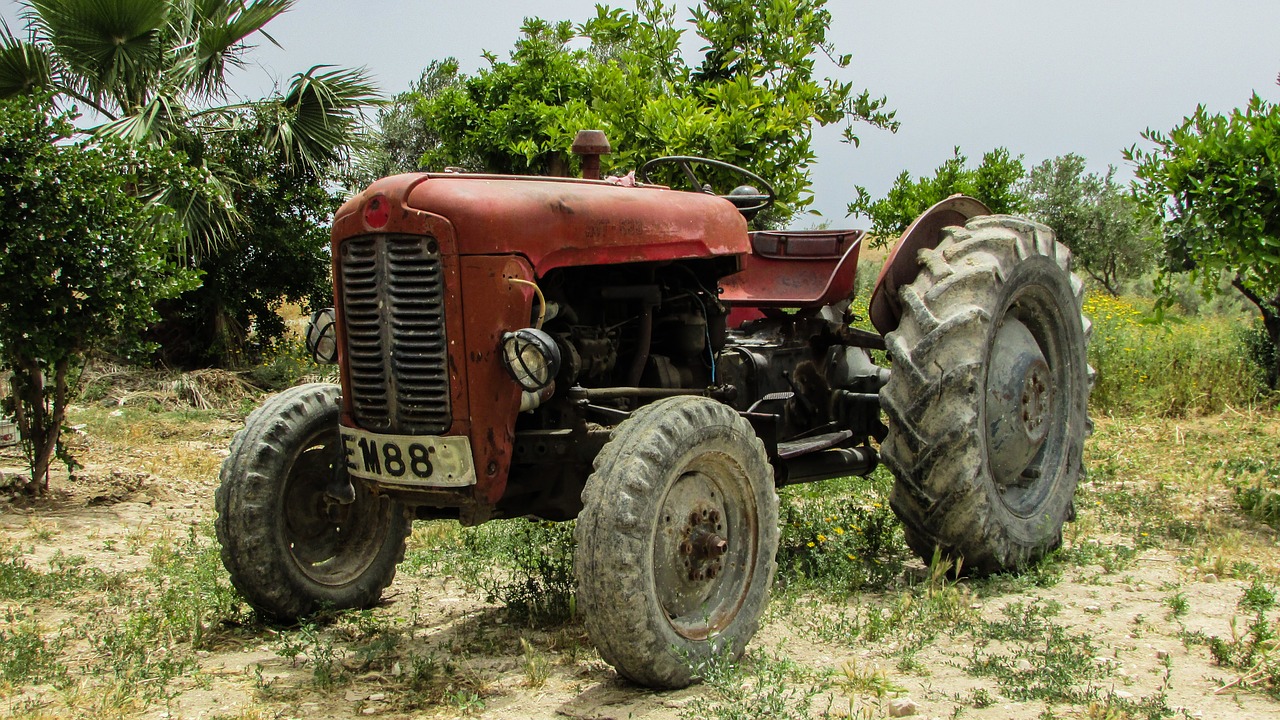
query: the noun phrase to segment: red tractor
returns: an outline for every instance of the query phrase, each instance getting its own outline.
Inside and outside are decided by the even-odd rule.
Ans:
[[[575,519],[577,606],[601,655],[623,675],[650,687],[685,687],[711,656],[738,656],[757,629],[776,567],[779,486],[870,473],[881,459],[897,478],[890,500],[913,550],[928,559],[937,549],[975,573],[1017,570],[1059,545],[1081,471],[1090,375],[1081,281],[1071,273],[1069,251],[1041,224],[991,214],[978,201],[956,196],[928,210],[900,237],[875,286],[869,315],[878,333],[852,329],[848,310],[863,231],[748,231],[747,218],[774,202],[768,183],[746,170],[708,159],[669,156],[648,162],[631,178],[598,180],[602,135],[580,135],[584,179],[420,172],[381,179],[339,209],[331,236],[336,306],[329,333],[313,327],[313,340],[339,363],[341,385],[307,384],[276,395],[250,415],[221,470],[216,529],[234,586],[262,613],[285,621],[322,608],[370,607],[392,580],[414,518],[453,518],[469,525],[500,518]],[[664,167],[693,185],[686,192],[646,181]],[[701,182],[709,176],[740,176],[742,185],[720,196]],[[872,363],[871,349],[886,350],[893,371]]]

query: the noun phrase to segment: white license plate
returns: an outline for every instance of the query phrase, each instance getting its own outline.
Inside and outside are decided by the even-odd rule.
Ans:
[[[381,484],[421,487],[462,487],[476,484],[476,478],[469,439],[464,436],[437,437],[433,436],[407,436],[372,433],[340,425],[341,442],[347,469],[351,475],[375,481]]]

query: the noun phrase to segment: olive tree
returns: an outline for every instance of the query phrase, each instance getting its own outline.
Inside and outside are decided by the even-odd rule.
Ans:
[[[155,300],[172,296],[188,285],[192,274],[177,268],[168,256],[180,227],[169,209],[137,195],[136,188],[157,185],[159,175],[171,184],[188,185],[205,180],[171,155],[107,138],[91,138],[76,142],[70,114],[55,114],[46,100],[28,95],[0,102],[0,368],[12,372],[11,404],[30,466],[30,480],[23,489],[36,495],[47,490],[49,469],[55,454],[71,463],[62,446],[60,434],[69,400],[86,354],[106,342],[132,338],[155,316],[152,307]]]
[[[1165,272],[1190,272],[1200,281],[1205,292],[1212,292],[1222,272],[1231,275],[1231,284],[1259,308],[1271,345],[1280,347],[1280,153],[1280,107],[1254,94],[1246,106],[1224,114],[1212,114],[1202,106],[1166,133],[1148,129],[1141,136],[1155,147],[1129,147],[1124,158],[1134,163],[1136,197],[1163,225]]]
[[[1085,171],[1086,159],[1075,153],[1043,161],[1031,170],[1022,189],[1029,204],[1028,213],[1054,230],[1058,240],[1071,249],[1075,259],[1085,272],[1113,296],[1118,295],[1121,281],[1136,277],[1153,268],[1157,244],[1154,225],[1146,218],[1126,187],[1115,181],[1115,168],[1102,175]]]

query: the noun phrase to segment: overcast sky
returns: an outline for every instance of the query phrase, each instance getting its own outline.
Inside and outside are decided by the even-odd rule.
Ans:
[[[901,0],[894,2],[829,0],[833,23],[829,37],[841,52],[853,53],[853,64],[842,71],[821,62],[818,69],[887,96],[903,126],[896,135],[865,128],[860,149],[841,143],[835,129],[818,131],[814,207],[835,225],[863,223],[842,218],[855,183],[881,197],[903,169],[915,175],[931,173],[958,145],[975,162],[987,150],[1003,145],[1030,164],[1071,151],[1086,156],[1095,171],[1113,164],[1127,177],[1120,150],[1139,141],[1144,128],[1169,129],[1200,103],[1219,113],[1244,104],[1254,90],[1270,101],[1280,100],[1280,3],[1275,0],[1168,0],[1140,2],[1133,0]],[[466,71],[481,67],[484,49],[506,57],[525,15],[580,22],[593,14],[593,0],[300,0],[296,8],[267,26],[283,50],[264,42],[250,56],[251,65],[236,76],[235,87],[252,97],[317,63],[367,67],[388,94],[404,90],[429,61],[453,55]],[[4,17],[16,31],[16,0],[1,0]]]

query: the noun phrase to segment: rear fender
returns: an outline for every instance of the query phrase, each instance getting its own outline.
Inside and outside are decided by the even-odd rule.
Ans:
[[[943,229],[950,226],[963,225],[973,217],[991,214],[991,210],[978,200],[962,195],[953,195],[931,207],[915,219],[902,234],[887,258],[878,277],[870,300],[869,313],[872,324],[882,336],[897,328],[902,314],[898,290],[913,281],[918,273],[920,251],[935,248],[941,240]]]

